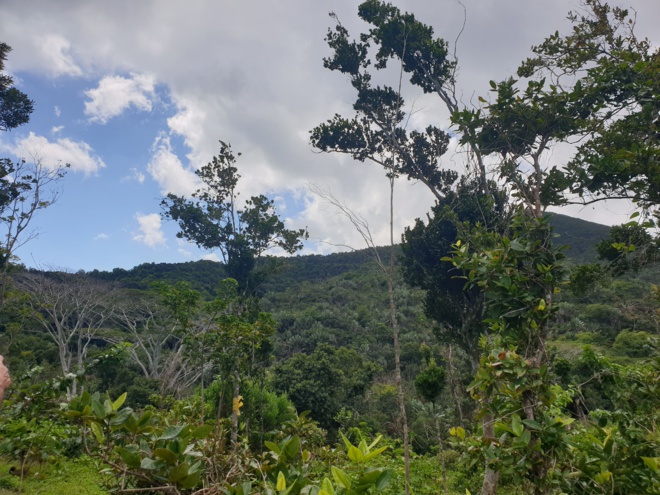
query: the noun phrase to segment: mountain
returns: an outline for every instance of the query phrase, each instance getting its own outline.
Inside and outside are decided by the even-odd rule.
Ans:
[[[120,282],[128,287],[147,290],[152,282],[161,281],[171,283],[186,281],[206,296],[211,296],[221,280],[226,276],[221,263],[205,260],[180,263],[145,263],[128,270],[117,268],[110,272],[94,270],[89,275],[103,280]],[[260,286],[260,293],[281,292],[292,286],[305,282],[312,282],[326,280],[360,268],[372,261],[371,252],[367,249],[350,252],[336,253],[325,255],[302,255],[285,258],[271,258],[278,266],[278,272]],[[569,245],[566,254],[574,264],[595,261],[595,245],[609,234],[609,227],[599,224],[559,214],[552,214],[551,222],[558,237],[556,243]],[[388,256],[387,247],[380,247],[378,252],[383,259]]]

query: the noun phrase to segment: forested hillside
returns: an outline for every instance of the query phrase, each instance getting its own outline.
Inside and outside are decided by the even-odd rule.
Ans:
[[[203,260],[178,264],[154,263],[139,265],[130,270],[116,269],[111,272],[93,271],[88,274],[100,280],[118,282],[128,287],[142,289],[147,289],[152,282],[161,281],[171,283],[182,281],[190,283],[192,287],[210,297],[219,283],[226,275],[220,263]],[[261,293],[278,292],[304,282],[318,282],[369,265],[372,258],[367,248],[352,252],[336,253],[324,256],[319,255],[295,256],[278,260],[279,265],[275,273],[258,288]],[[553,214],[551,222],[559,244],[567,245],[566,253],[572,263],[587,263],[596,259],[595,245],[609,235],[609,227],[559,214]],[[381,257],[385,257],[386,248],[379,248]]]

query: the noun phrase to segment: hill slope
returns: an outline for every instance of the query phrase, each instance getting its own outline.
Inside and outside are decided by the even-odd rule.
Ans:
[[[206,296],[211,296],[218,284],[225,276],[222,264],[206,260],[181,263],[147,263],[139,265],[130,270],[116,269],[110,272],[92,271],[90,275],[103,280],[120,282],[130,287],[146,290],[152,282],[161,281],[172,283],[179,281],[186,281]],[[370,252],[365,249],[352,252],[335,253],[328,255],[309,255],[278,259],[283,266],[281,270],[260,287],[260,292],[280,292],[295,284],[325,280],[359,268],[372,262]],[[566,255],[575,263],[589,262],[595,260],[595,244],[609,234],[609,227],[554,213],[551,221],[558,236],[557,243],[570,245]],[[386,256],[386,248],[379,248],[382,256]]]

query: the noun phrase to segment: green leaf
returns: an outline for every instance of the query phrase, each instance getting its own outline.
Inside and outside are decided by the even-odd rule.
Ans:
[[[374,440],[368,447],[368,450],[370,450],[374,448],[380,441],[382,439],[382,435],[378,435]]]
[[[250,495],[250,494],[252,490],[252,483],[249,481],[247,481],[242,483],[242,484],[237,486],[237,490],[240,491],[240,495]]]
[[[163,433],[159,438],[158,436],[158,440],[167,440],[175,438],[182,432],[185,427],[186,426],[169,426]]]
[[[160,468],[161,464],[157,461],[153,459],[146,457],[142,459],[140,466],[142,469],[151,470],[155,470]]]
[[[168,481],[174,483],[178,482],[182,480],[188,476],[188,472],[189,466],[187,462],[178,465],[172,468],[168,476]]]
[[[526,445],[530,445],[529,444],[531,440],[531,432],[528,430],[524,430],[522,434],[520,436],[521,441]]]
[[[93,398],[91,402],[91,404],[92,410],[95,416],[99,419],[104,419],[106,416],[106,411],[104,406],[100,401],[95,398]]]
[[[392,471],[388,470],[384,470],[377,479],[375,483],[375,487],[376,491],[381,491],[388,486],[392,477]]]
[[[140,467],[140,457],[138,453],[125,447],[117,447],[117,451],[121,458],[128,467],[134,469]]]
[[[516,414],[512,414],[511,419],[511,425],[512,433],[518,437],[522,434],[524,430],[524,426],[522,424],[520,416]]]
[[[594,476],[595,481],[599,483],[600,484],[604,484],[609,483],[610,480],[612,475],[612,472],[608,471],[604,471],[604,472],[599,473]]]
[[[300,451],[301,447],[300,442],[300,438],[295,434],[285,445],[283,450],[287,457],[294,459],[300,457]]]
[[[523,422],[522,423],[529,428],[534,430],[538,430],[542,429],[542,425],[538,422],[534,420],[530,420],[526,419],[521,421]]]
[[[646,466],[655,471],[658,471],[660,464],[660,457],[641,457]]]
[[[105,439],[101,426],[98,423],[92,422],[90,426],[91,426],[92,431],[96,439],[99,444],[104,443]]]
[[[202,439],[208,436],[211,431],[212,431],[213,427],[210,425],[203,425],[198,427],[194,430],[193,431],[190,436],[194,439]]]
[[[359,478],[357,482],[358,486],[364,486],[366,489],[370,485],[374,484],[382,473],[381,470],[374,470],[366,473]]]
[[[199,483],[201,472],[198,471],[191,474],[178,483],[179,486],[184,489],[191,489],[195,487]]]
[[[265,441],[264,444],[268,449],[276,454],[280,455],[281,453],[279,446],[275,443],[270,441]]]
[[[351,448],[352,444],[343,433],[343,432],[340,431],[340,435],[344,443],[347,450],[347,451]]]
[[[153,455],[158,458],[163,460],[169,464],[173,465],[177,463],[178,458],[177,454],[168,449],[164,448],[157,448],[153,451]]]
[[[127,397],[127,393],[125,392],[113,402],[112,407],[113,410],[116,411],[123,405]]]
[[[349,459],[355,462],[364,462],[365,458],[365,457],[362,451],[358,448],[352,445],[351,445],[349,449],[348,450],[348,455]]]
[[[153,411],[145,411],[140,417],[137,422],[137,427],[141,430],[146,426],[148,425],[153,415]]]
[[[385,446],[372,451],[364,457],[365,462],[370,460],[378,456],[379,455],[389,447]]]
[[[129,408],[125,408],[109,421],[110,426],[115,426],[122,425],[128,421],[132,417],[133,411]]]
[[[281,470],[280,472],[279,470],[277,477],[277,482],[276,487],[277,491],[281,492],[285,490],[287,485],[285,477]]]
[[[328,495],[335,495],[335,491],[333,486],[330,480],[326,477],[325,477],[322,482],[321,482],[319,495],[323,492],[324,492]]]
[[[347,474],[339,468],[335,467],[336,466],[331,466],[331,471],[336,483],[341,487],[347,490],[351,489],[351,481]]]

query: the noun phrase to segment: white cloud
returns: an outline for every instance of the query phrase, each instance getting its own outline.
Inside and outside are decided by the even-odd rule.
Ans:
[[[64,36],[57,34],[51,34],[40,37],[38,42],[43,56],[45,56],[48,65],[48,69],[53,76],[81,76],[83,72],[69,52],[70,48],[70,42]]]
[[[89,116],[91,121],[103,124],[112,118],[117,116],[130,107],[145,111],[151,111],[155,94],[155,79],[153,75],[145,74],[131,74],[130,78],[119,76],[107,76],[100,80],[96,88],[85,91],[85,96],[89,98],[85,103],[85,114]]]
[[[197,189],[198,185],[197,177],[191,170],[184,167],[177,155],[173,152],[169,137],[165,134],[160,134],[155,140],[152,148],[153,152],[152,158],[147,167],[148,172],[152,177],[160,186],[163,194],[171,193],[184,196],[189,195]]]
[[[122,182],[127,181],[136,181],[141,184],[143,184],[146,178],[146,175],[142,172],[136,168],[132,168],[129,170],[130,174],[121,178]]]
[[[63,125],[59,125],[61,126],[53,126],[51,129],[51,133],[53,134],[57,134],[61,132],[63,130],[65,126]]]
[[[93,237],[94,240],[102,240],[109,239],[110,235],[104,233],[100,233]]]
[[[57,118],[58,116],[58,119],[61,115],[61,108],[60,110],[59,106],[54,106],[54,112]]]
[[[82,68],[88,77],[88,118],[101,122],[128,110],[143,111],[155,106],[155,90],[132,74],[153,74],[154,80],[168,88],[173,106],[165,129],[185,147],[171,146],[167,136],[159,136],[148,159],[127,156],[127,169],[136,164],[164,193],[188,194],[197,188],[193,171],[218,152],[218,138],[232,143],[234,150],[245,153],[238,160],[242,199],[258,192],[273,197],[299,190],[309,181],[329,188],[367,218],[379,243],[388,241],[387,183],[379,166],[354,162],[348,157],[312,153],[308,130],[336,114],[353,115],[354,90],[343,75],[323,69],[322,59],[331,53],[323,38],[332,22],[322,4],[301,0],[227,2],[158,0],[95,2],[68,0],[65,8],[51,0],[1,0],[0,30],[15,48],[9,60],[13,71],[28,75],[79,74]],[[557,29],[567,32],[566,11],[575,7],[576,0],[548,1],[543,16],[538,16],[538,3],[509,0],[481,2],[467,1],[468,19],[458,47],[460,66],[457,97],[468,103],[488,94],[490,79],[499,80],[514,73],[520,61],[530,55],[529,48]],[[322,253],[339,249],[323,242],[364,247],[351,225],[316,198],[301,205],[288,201],[286,215],[301,227],[307,225],[318,245],[309,242],[307,249]],[[448,2],[439,10],[437,0],[395,1],[435,28],[436,35],[453,42],[463,26],[463,8],[459,2]],[[416,216],[422,217],[434,201],[423,188],[401,179],[395,199],[397,233]],[[446,122],[448,117],[435,97],[414,89],[404,90],[407,109],[414,105],[410,128]],[[636,28],[641,36],[649,35],[657,47],[660,1],[626,0],[640,12]],[[368,27],[357,18],[355,0],[335,0],[331,6],[353,36]],[[455,146],[443,159],[445,165],[463,166],[465,155],[454,153]],[[42,50],[43,33],[58,33],[48,50]],[[65,118],[73,110],[58,100]],[[583,208],[575,213],[584,217],[590,212]],[[120,176],[134,173],[124,169]]]
[[[30,132],[28,136],[18,139],[13,146],[6,145],[2,147],[17,156],[25,156],[40,160],[44,166],[54,168],[68,164],[72,172],[81,172],[87,175],[96,173],[106,165],[100,157],[96,155],[91,147],[83,141],[76,141],[66,138],[62,138],[55,141],[50,141],[45,137]]]
[[[217,253],[210,253],[205,255],[204,255],[200,258],[203,260],[208,260],[216,262],[220,262],[221,261]]]
[[[136,214],[136,220],[138,221],[141,234],[134,235],[133,239],[150,247],[154,248],[158,246],[164,245],[166,241],[165,236],[161,229],[162,220],[159,214],[155,213],[151,214]]]

